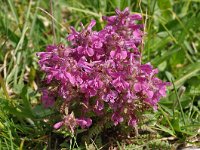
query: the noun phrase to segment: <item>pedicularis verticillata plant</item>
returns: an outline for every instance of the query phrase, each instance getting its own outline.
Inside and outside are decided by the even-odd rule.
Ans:
[[[86,27],[82,26],[82,31],[78,32],[72,26],[71,31],[67,39],[71,44],[70,46],[58,45],[48,45],[45,52],[38,52],[40,69],[46,74],[45,80],[48,86],[42,92],[42,102],[45,107],[53,107],[55,102],[63,104],[59,105],[55,105],[61,107],[61,112],[63,116],[62,120],[54,125],[54,128],[66,127],[73,131],[75,127],[80,126],[83,128],[92,126],[92,119],[95,115],[104,117],[108,113],[112,114],[111,119],[115,125],[124,122],[131,126],[135,126],[139,120],[139,116],[142,112],[151,108],[157,109],[157,103],[166,93],[166,87],[169,83],[162,81],[155,76],[158,72],[158,70],[153,68],[150,63],[145,64],[141,64],[141,54],[140,49],[144,33],[142,24],[136,24],[143,18],[138,14],[130,14],[128,7],[123,11],[116,9],[116,16],[103,17],[103,19],[107,24],[101,31],[93,31],[92,28],[95,24],[95,20],[92,20],[90,24]],[[79,113],[74,113],[75,111]]]

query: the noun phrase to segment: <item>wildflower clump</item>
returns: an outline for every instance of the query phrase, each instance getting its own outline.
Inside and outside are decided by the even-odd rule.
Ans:
[[[103,19],[107,24],[101,31],[93,31],[92,28],[96,23],[94,19],[87,27],[82,26],[82,31],[78,32],[72,27],[67,39],[70,43],[70,46],[58,45],[48,45],[45,52],[38,52],[40,69],[46,74],[45,80],[48,86],[43,90],[42,101],[45,107],[52,107],[58,100],[61,105],[55,105],[61,107],[62,107],[63,119],[54,125],[54,128],[59,129],[62,125],[73,131],[74,128],[78,126],[85,128],[91,126],[92,122],[92,117],[97,116],[103,116],[109,113],[111,114],[111,119],[115,125],[124,122],[131,126],[135,126],[138,121],[140,113],[151,108],[157,109],[157,103],[166,93],[166,87],[168,83],[161,80],[155,76],[158,72],[158,70],[153,68],[150,63],[145,64],[141,64],[141,56],[140,49],[144,33],[143,30],[143,25],[137,23],[143,18],[138,14],[130,14],[128,7],[123,11],[116,9],[116,16],[103,17]]]

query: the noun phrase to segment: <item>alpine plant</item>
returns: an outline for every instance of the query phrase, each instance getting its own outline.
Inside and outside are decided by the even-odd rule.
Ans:
[[[164,82],[155,76],[158,72],[158,69],[154,69],[150,63],[145,64],[141,64],[141,46],[144,33],[142,24],[138,24],[143,17],[139,14],[130,14],[129,10],[127,7],[123,12],[118,9],[115,10],[116,15],[108,17],[104,15],[103,19],[106,23],[105,27],[99,31],[93,31],[92,29],[96,23],[94,19],[86,28],[82,25],[82,30],[79,32],[72,27],[67,39],[70,45],[66,46],[62,44],[58,45],[51,45],[47,46],[46,51],[37,53],[39,60],[39,65],[41,69],[45,74],[45,81],[47,85],[42,91],[42,95],[41,99],[44,106],[47,107],[59,106],[60,111],[62,115],[62,121],[55,123],[54,128],[58,129],[63,126],[73,132],[76,127],[87,128],[92,125],[92,119],[96,116],[104,117],[107,113],[111,114],[111,120],[116,126],[122,122],[131,126],[135,126],[139,120],[141,113],[152,108],[157,110],[157,104],[161,97],[166,96],[166,87],[170,83]],[[75,110],[79,113],[74,113]]]

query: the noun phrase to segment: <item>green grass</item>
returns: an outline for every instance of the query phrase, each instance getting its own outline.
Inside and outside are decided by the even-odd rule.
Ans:
[[[117,7],[121,9],[129,7],[132,12],[138,12],[143,14],[146,33],[143,52],[143,62],[150,62],[160,70],[159,76],[161,79],[170,81],[173,83],[168,92],[168,96],[160,101],[158,111],[153,113],[147,113],[143,123],[139,127],[139,136],[130,138],[130,145],[125,145],[126,141],[114,139],[120,149],[163,149],[176,148],[181,145],[186,146],[190,144],[194,146],[200,146],[198,142],[200,126],[200,0],[194,0],[161,0],[75,0],[62,0],[54,1],[52,5],[53,15],[51,15],[50,2],[46,0],[24,0],[20,1],[14,0],[0,0],[0,86],[0,149],[20,149],[59,149],[63,148],[70,149],[103,149],[111,143],[106,143],[100,136],[95,135],[85,143],[79,141],[81,134],[77,135],[71,139],[53,130],[52,126],[56,117],[55,111],[48,109],[43,109],[40,102],[40,89],[42,86],[41,79],[43,75],[39,70],[35,53],[44,50],[46,45],[51,44],[55,41],[56,43],[65,42],[65,38],[69,30],[69,26],[74,26],[78,30],[80,22],[87,25],[91,19],[97,19],[97,24],[94,29],[100,30],[104,25],[101,18],[104,15],[112,15]],[[55,34],[52,28],[52,22],[54,22]]]

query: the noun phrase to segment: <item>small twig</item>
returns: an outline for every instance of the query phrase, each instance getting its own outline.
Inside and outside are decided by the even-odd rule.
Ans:
[[[142,19],[142,22],[144,26],[143,28],[143,31],[145,36],[145,31],[146,31],[146,24],[147,24],[148,15],[147,15],[147,9],[146,10],[145,16],[146,16],[145,20],[144,19]],[[141,50],[140,49],[141,57],[140,57],[140,64],[142,62],[142,53],[144,49],[144,37],[142,38]],[[140,11],[142,15],[143,16],[143,12],[141,7],[141,0],[139,2]],[[143,17],[142,17],[143,18]]]
[[[4,93],[7,99],[9,99],[9,95],[4,81],[0,73],[0,83],[2,87]]]
[[[2,70],[3,68],[3,74],[5,78],[7,75],[7,67],[6,69],[7,64],[7,60],[8,56],[10,53],[10,51],[9,51],[5,54],[3,62],[3,66]],[[0,71],[1,71],[1,70],[0,69]]]
[[[134,126],[135,132],[135,136],[138,137],[139,136],[138,127],[137,125]]]
[[[172,79],[172,83],[175,91],[175,94],[177,98],[178,104],[180,108],[181,112],[181,115],[183,119],[184,125],[186,125],[185,117],[184,114],[183,109],[181,104],[179,95],[178,94],[177,90],[173,81]]]
[[[43,8],[38,7],[36,8],[40,10],[49,16],[50,18],[54,20],[54,22],[61,26],[62,28],[66,29],[67,33],[70,33],[70,29],[69,25],[65,26],[56,20],[56,18],[55,18],[48,12],[43,9]]]
[[[56,42],[56,37],[55,26],[54,21],[55,20],[51,19],[51,22],[53,34],[53,44],[57,43]],[[54,16],[53,11],[53,4],[52,0],[50,0],[50,12],[51,16]]]

